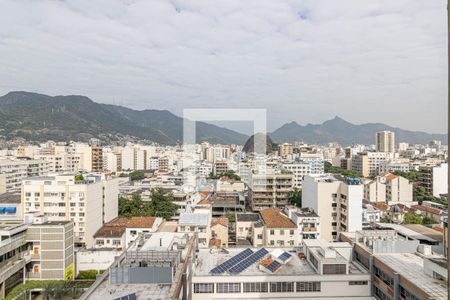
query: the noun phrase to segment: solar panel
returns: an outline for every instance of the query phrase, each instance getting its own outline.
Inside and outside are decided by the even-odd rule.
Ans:
[[[289,259],[292,255],[286,252],[283,252],[278,258],[282,261],[284,262]]]
[[[215,274],[219,274],[223,273],[235,265],[239,263],[254,253],[251,249],[247,248],[247,249],[234,256],[218,266],[214,268],[210,271],[210,273]]]
[[[124,296],[114,299],[115,300],[137,300],[136,294],[134,293],[132,294],[131,294]]]
[[[276,261],[271,261],[273,262],[269,264],[266,268],[272,272],[273,273],[277,271],[281,266],[281,264],[280,263]]]
[[[264,248],[262,248],[257,251],[241,262],[229,269],[228,272],[232,274],[238,274],[240,273],[256,262],[260,260],[266,256],[269,252]]]

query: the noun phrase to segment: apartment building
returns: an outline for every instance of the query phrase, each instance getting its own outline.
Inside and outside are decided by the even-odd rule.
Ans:
[[[294,148],[292,144],[288,143],[284,143],[279,145],[279,156],[283,158],[286,158],[293,155],[293,150]]]
[[[410,164],[409,162],[395,161],[382,161],[379,166],[379,172],[381,173],[392,172],[390,173],[399,172],[409,172],[411,168],[410,169]]]
[[[312,239],[320,239],[320,218],[315,211],[311,208],[306,207],[304,208],[299,208],[291,205],[284,208],[284,212],[294,223],[297,227],[298,237],[298,244],[303,246],[303,240]]]
[[[49,171],[49,167],[47,163],[42,160],[26,159],[11,159],[0,159],[0,193],[2,193],[20,190],[22,184],[22,180],[28,177],[35,176],[41,176],[46,175]]]
[[[359,179],[345,178],[337,176],[325,175],[309,175],[305,177],[303,185],[303,206],[312,208],[320,216],[321,238],[330,241],[336,240],[340,232],[361,230],[362,226],[362,203],[364,192],[363,185]]]
[[[352,166],[352,170],[360,174],[364,177],[377,176],[379,173],[381,163],[388,161],[390,156],[388,152],[363,152],[353,156],[351,166]]]
[[[133,217],[129,218],[123,217],[118,217],[103,225],[94,235],[95,242],[93,247],[96,249],[110,249],[112,248],[120,250],[124,250],[137,239],[140,234],[146,234],[156,232],[163,221],[163,219],[159,217]]]
[[[197,209],[193,212],[189,212],[181,213],[178,221],[177,232],[186,233],[190,235],[197,234],[198,238],[198,244],[199,248],[209,248],[209,242],[212,238],[211,227],[211,222],[212,218],[211,216],[211,212],[203,211],[201,209]]]
[[[193,266],[190,292],[193,300],[202,299],[308,299],[316,298],[370,299],[370,275],[358,262],[353,262],[350,255],[352,247],[349,243],[329,243],[319,240],[307,240],[304,246],[304,251],[300,252],[289,247],[283,248],[231,248],[226,252],[212,252],[200,249],[197,255],[196,262]]]
[[[259,213],[236,213],[235,224],[236,241],[238,245],[242,244],[243,245],[248,244],[254,247],[262,247],[264,244],[264,223]]]
[[[209,247],[223,247],[227,248],[228,246],[228,238],[229,232],[228,230],[229,222],[228,218],[224,217],[220,217],[218,218],[213,218],[211,224],[211,239],[209,242]]]
[[[26,213],[31,212],[38,212],[43,215],[47,216],[49,221],[65,221],[70,220],[74,222],[74,229],[75,243],[78,245],[84,245],[88,248],[92,247],[94,243],[94,235],[103,224],[117,217],[118,213],[118,192],[119,178],[113,178],[108,176],[97,174],[83,174],[84,180],[75,180],[75,174],[62,174],[62,175],[28,178],[22,184],[21,198],[22,212]]]
[[[33,222],[27,228],[25,240],[29,243],[31,248],[30,253],[30,262],[26,267],[26,278],[32,280],[49,280],[74,279],[74,233],[72,221],[48,221],[45,216],[35,216]]]
[[[310,166],[310,174],[313,174],[320,175],[324,173],[324,159],[323,154],[319,153],[308,153],[302,152],[301,151],[299,160],[304,163],[308,163]]]
[[[441,163],[440,165],[432,166],[419,166],[419,181],[421,186],[425,188],[428,193],[433,196],[438,197],[443,194],[447,194],[448,163]]]
[[[274,173],[262,174],[251,173],[250,175],[249,196],[250,205],[253,211],[260,211],[266,208],[273,207],[285,207],[288,203],[288,194],[293,186],[293,175],[291,174]]]
[[[96,146],[91,148],[91,158],[92,156],[91,163],[91,168],[92,172],[102,172],[104,169],[103,152],[103,148],[99,146]]]
[[[389,204],[396,202],[409,202],[413,201],[413,185],[406,178],[389,173],[385,173],[384,175],[378,176],[373,180],[367,180],[364,184],[364,200],[368,202],[386,202]]]
[[[311,174],[311,163],[293,161],[291,162],[285,162],[282,164],[282,168],[293,174],[293,186],[300,189],[302,188],[302,184],[304,176],[310,174]]]
[[[28,214],[25,221],[19,220],[15,220],[3,221],[0,225],[0,298],[4,299],[6,295],[16,286],[28,280],[68,280],[73,279],[74,275],[73,234],[73,225],[71,221],[57,222],[49,222],[42,216],[32,215]]]
[[[298,245],[298,232],[297,225],[285,215],[277,208],[266,208],[260,212],[261,217],[264,223],[264,245],[267,247],[293,247]]]
[[[228,165],[227,161],[221,160],[217,160],[214,164],[214,174],[217,175],[227,173],[229,171],[228,166]]]
[[[390,131],[381,131],[376,133],[376,138],[375,136],[376,142],[376,150],[379,152],[385,152],[394,153],[395,151],[395,133]]]
[[[360,263],[365,269],[371,273],[372,278],[371,282],[372,294],[376,299],[410,299],[414,300],[435,299],[448,299],[447,280],[447,260],[442,256],[433,254],[429,245],[420,245],[418,240],[410,240],[401,236],[394,230],[366,230],[353,233],[342,233],[341,239],[353,244],[353,256],[356,262]]]

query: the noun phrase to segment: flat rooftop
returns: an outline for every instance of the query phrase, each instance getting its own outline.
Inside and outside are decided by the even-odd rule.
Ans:
[[[106,300],[119,298],[134,293],[136,294],[137,299],[165,299],[169,298],[170,291],[171,285],[157,284],[119,284],[117,285],[109,284],[108,280],[106,280],[100,284],[88,298],[90,300],[102,299]]]
[[[415,254],[407,253],[399,253],[397,254],[382,254],[376,255],[376,259],[378,259],[405,278],[413,283],[429,294],[432,299],[447,299],[448,294],[446,282],[435,279],[425,274],[423,266],[423,258],[422,258]]]
[[[297,253],[294,249],[284,248],[265,248],[269,251],[269,255],[273,252],[287,252],[292,255],[292,258],[275,273],[269,274],[259,269],[259,262],[253,264],[236,276],[268,276],[291,275],[316,275],[317,273],[313,267],[308,263],[306,259],[300,259]],[[224,262],[248,248],[243,247],[241,248],[229,248],[225,251],[221,250],[215,253],[211,253],[209,249],[200,249],[198,253],[198,263],[194,268],[193,272],[195,276],[231,276],[226,272],[221,274],[211,275],[210,271]],[[350,274],[362,274],[366,273],[362,268],[352,264],[351,262],[350,267]],[[250,248],[255,252],[261,248]]]

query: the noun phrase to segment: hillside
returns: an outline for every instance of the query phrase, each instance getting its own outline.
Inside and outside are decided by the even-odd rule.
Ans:
[[[162,144],[173,145],[182,141],[182,135],[183,119],[166,110],[145,110],[139,111],[120,106],[97,103],[84,96],[73,95],[69,96],[57,96],[53,97],[41,94],[25,92],[11,92],[0,98],[0,134],[8,138],[17,137],[22,137],[30,140],[43,141],[50,139],[58,141],[76,140],[85,141],[92,137],[98,137],[104,140],[116,140],[126,136],[150,140]],[[197,142],[208,141],[212,143],[241,144],[245,143],[247,136],[231,130],[202,122],[197,122]]]

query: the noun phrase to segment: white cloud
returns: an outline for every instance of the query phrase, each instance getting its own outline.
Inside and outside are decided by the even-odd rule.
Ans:
[[[410,0],[264,1],[155,1],[20,1],[0,0],[0,93],[12,90],[26,90],[52,94],[84,94],[97,101],[126,105],[141,109],[147,108],[168,109],[180,114],[182,108],[227,107],[268,108],[271,129],[292,120],[302,123],[317,123],[336,115],[357,123],[378,121],[405,128],[445,133],[446,123],[447,68],[446,49],[446,1]]]

